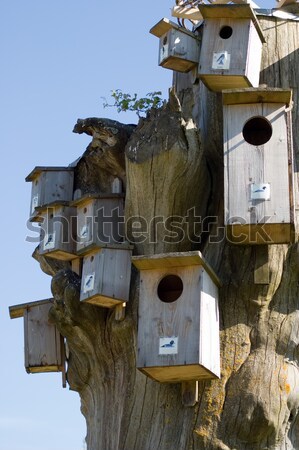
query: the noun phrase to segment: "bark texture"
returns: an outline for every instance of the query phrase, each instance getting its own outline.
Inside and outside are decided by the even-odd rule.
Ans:
[[[160,110],[154,111],[134,129],[130,126],[106,122],[101,119],[87,119],[78,123],[75,132],[85,132],[93,136],[92,142],[77,165],[76,186],[83,193],[109,190],[113,177],[118,176],[126,185],[126,218],[128,222],[128,237],[135,242],[134,253],[142,254],[200,249],[224,283],[220,291],[221,339],[221,380],[199,382],[199,401],[196,406],[187,408],[182,405],[180,384],[158,384],[136,370],[135,360],[138,301],[138,274],[132,269],[131,293],[124,322],[116,321],[113,311],[79,302],[80,278],[65,267],[54,275],[52,286],[55,303],[50,315],[66,339],[69,347],[68,380],[71,389],[78,391],[87,423],[87,450],[263,450],[284,450],[299,449],[299,334],[298,289],[299,261],[298,244],[268,246],[270,278],[269,285],[254,285],[254,271],[257,248],[250,246],[235,246],[228,243],[223,237],[223,163],[221,95],[209,92],[201,83],[193,84],[190,75],[177,75],[173,78],[177,94],[171,92],[169,103]],[[298,160],[298,111],[299,23],[266,17],[259,17],[267,42],[264,47],[262,82],[274,87],[292,87],[294,101],[293,114],[294,152]],[[194,224],[194,215],[219,218],[202,221],[200,227]],[[142,229],[135,229],[131,217],[142,218]],[[184,231],[177,237],[178,222]]]

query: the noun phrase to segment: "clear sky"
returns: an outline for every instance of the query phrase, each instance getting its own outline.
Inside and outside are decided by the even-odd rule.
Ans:
[[[119,114],[113,109],[104,109],[102,97],[110,98],[110,91],[117,88],[143,96],[149,91],[161,90],[165,98],[171,83],[172,72],[158,67],[158,39],[147,32],[162,16],[171,18],[170,9],[175,0],[120,1],[104,2],[97,0],[53,0],[49,3],[38,0],[11,0],[0,2],[0,54],[1,58],[0,109],[1,189],[2,194],[0,231],[2,254],[1,258],[0,349],[2,364],[0,375],[0,450],[82,450],[86,430],[84,417],[80,414],[79,394],[61,387],[61,374],[41,374],[29,375],[25,372],[23,349],[23,319],[10,320],[7,306],[50,297],[50,278],[41,272],[38,263],[31,258],[35,245],[26,241],[31,185],[23,180],[34,166],[67,165],[81,155],[90,140],[88,136],[71,133],[77,119],[95,116],[112,118],[125,123],[137,123],[137,116],[132,113]],[[258,2],[261,7],[267,8],[275,5],[275,1]]]

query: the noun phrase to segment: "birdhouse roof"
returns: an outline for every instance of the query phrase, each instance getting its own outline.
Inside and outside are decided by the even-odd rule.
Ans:
[[[10,318],[12,319],[19,318],[24,316],[24,311],[34,307],[41,306],[46,304],[53,303],[53,298],[48,298],[50,299],[45,299],[32,302],[29,302],[21,304],[10,306],[9,309]]]
[[[158,23],[151,28],[149,32],[159,38],[168,32],[169,30],[174,29],[189,35],[193,37],[193,38],[197,38],[197,36],[193,33],[185,28],[179,26],[174,22],[173,22],[166,18],[162,18]]]
[[[262,103],[277,103],[289,105],[292,99],[292,92],[290,89],[286,89],[274,88],[271,87],[267,88],[254,88],[234,89],[226,90],[222,91],[223,105],[245,104]]]
[[[74,171],[74,168],[72,167],[48,167],[36,166],[29,174],[25,179],[26,182],[30,182],[34,180],[40,173],[44,172],[55,171],[53,172],[68,171]]]
[[[195,265],[202,266],[204,270],[208,273],[214,282],[220,287],[221,283],[218,277],[210,266],[205,260],[202,255],[200,251],[194,251],[190,252],[170,253],[159,254],[144,256],[132,256],[132,263],[140,270],[147,270],[180,267],[193,266]]]
[[[71,202],[71,206],[81,206],[92,201],[92,200],[103,199],[107,199],[124,198],[125,195],[122,193],[93,193],[89,194],[86,194],[79,198],[74,200]]]
[[[200,3],[199,8],[201,14],[204,19],[221,19],[225,18],[236,19],[251,19],[259,35],[262,42],[266,42],[264,36],[262,29],[259,23],[256,15],[252,7],[248,4],[217,4],[213,5],[201,4]]]

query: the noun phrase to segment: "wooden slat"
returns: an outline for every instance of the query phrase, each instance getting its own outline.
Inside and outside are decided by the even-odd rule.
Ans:
[[[140,270],[163,269],[166,267],[169,268],[180,267],[193,266],[195,265],[203,267],[217,285],[220,287],[221,283],[218,277],[210,266],[205,260],[202,255],[200,251],[194,251],[190,252],[172,253],[159,254],[147,256],[132,256],[132,263]]]
[[[53,301],[54,299],[52,298],[48,298],[50,299],[45,299],[32,302],[29,302],[21,304],[14,305],[9,307],[9,312],[11,320],[12,319],[19,318],[24,316],[24,312],[32,307],[43,305]]]
[[[198,8],[179,6],[174,6],[172,9],[172,16],[174,17],[192,20],[193,21],[198,21],[202,20],[202,15],[199,10]]]
[[[280,103],[288,105],[290,104],[292,97],[292,92],[290,89],[270,88],[246,88],[242,89],[232,89],[223,91],[222,96],[223,105],[245,104],[258,103]]]
[[[54,167],[55,166],[50,167],[36,166],[27,176],[25,179],[26,182],[30,182],[34,180],[41,172],[45,172],[56,171],[58,172],[63,171],[74,171],[74,168],[72,167],[58,167],[60,166]]]

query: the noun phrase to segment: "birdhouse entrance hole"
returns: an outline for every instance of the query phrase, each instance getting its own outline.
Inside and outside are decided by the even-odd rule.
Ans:
[[[233,31],[232,27],[228,26],[224,26],[220,29],[219,36],[223,39],[228,39],[232,36],[233,32]]]
[[[167,275],[161,279],[158,285],[157,292],[159,299],[163,302],[170,303],[176,301],[181,295],[183,291],[183,284],[182,280],[179,276],[171,274]]]
[[[243,136],[246,142],[253,145],[257,146],[262,145],[268,142],[272,135],[272,127],[270,123],[266,118],[259,116],[250,119],[246,122],[243,128]]]

